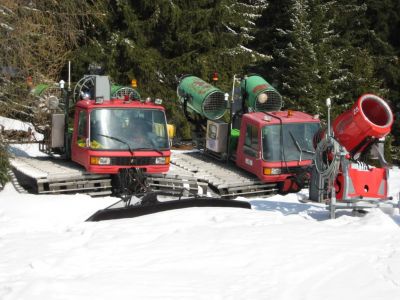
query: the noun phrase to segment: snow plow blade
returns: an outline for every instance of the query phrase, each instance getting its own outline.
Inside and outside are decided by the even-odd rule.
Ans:
[[[160,201],[156,201],[150,204],[129,205],[127,206],[113,208],[117,203],[104,209],[98,211],[85,221],[98,221],[137,217],[150,214],[171,210],[193,207],[230,207],[251,209],[251,206],[249,202],[216,198],[207,198],[191,198],[161,202]]]

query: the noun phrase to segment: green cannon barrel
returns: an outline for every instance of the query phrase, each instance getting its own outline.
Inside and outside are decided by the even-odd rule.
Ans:
[[[31,93],[35,96],[40,96],[44,91],[48,89],[50,85],[48,84],[40,84],[36,85],[32,90]]]
[[[140,99],[140,94],[134,89],[132,87],[119,85],[113,85],[115,84],[111,85],[111,97],[114,98],[122,99],[126,96],[124,95],[129,95],[130,99]]]
[[[265,80],[261,76],[255,75],[251,75],[243,79],[241,83],[241,91],[244,96],[245,101],[247,106],[249,110],[258,111],[279,111],[282,106],[282,96]]]
[[[223,92],[217,88],[197,77],[193,76],[185,76],[180,82],[177,89],[177,93],[179,98],[182,103],[186,100],[188,110],[198,114],[210,120],[215,120],[220,118],[224,115],[227,105]]]

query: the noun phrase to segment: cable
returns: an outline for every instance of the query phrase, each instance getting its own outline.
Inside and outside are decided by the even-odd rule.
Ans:
[[[329,179],[335,179],[339,171],[340,161],[340,144],[332,137],[328,136],[321,140],[318,144],[316,149],[315,160],[315,166],[316,170],[320,175],[321,177]],[[331,153],[332,157],[328,157]]]

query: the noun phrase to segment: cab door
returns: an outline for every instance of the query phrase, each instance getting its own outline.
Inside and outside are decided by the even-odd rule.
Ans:
[[[89,162],[89,148],[88,139],[89,135],[88,120],[88,113],[86,109],[77,108],[75,113],[74,124],[74,130],[72,139],[71,152],[71,156],[72,160],[82,165],[87,169]]]
[[[260,177],[260,173],[262,169],[261,148],[260,144],[261,138],[260,130],[256,124],[247,123],[242,125],[241,132],[241,136],[243,136],[239,141],[238,149],[237,154],[237,164],[242,168]]]

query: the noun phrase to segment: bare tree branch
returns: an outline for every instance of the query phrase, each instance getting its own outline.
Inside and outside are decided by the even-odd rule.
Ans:
[[[93,22],[104,17],[104,1],[56,0],[0,0],[0,102],[0,115],[15,117],[20,113],[20,117],[26,120],[40,122],[34,118],[41,117],[31,109],[35,106],[36,99],[30,96],[29,92],[33,85],[45,82],[58,82],[61,71],[65,66],[71,54],[85,39],[84,32],[93,26]],[[31,119],[26,119],[28,115]]]

